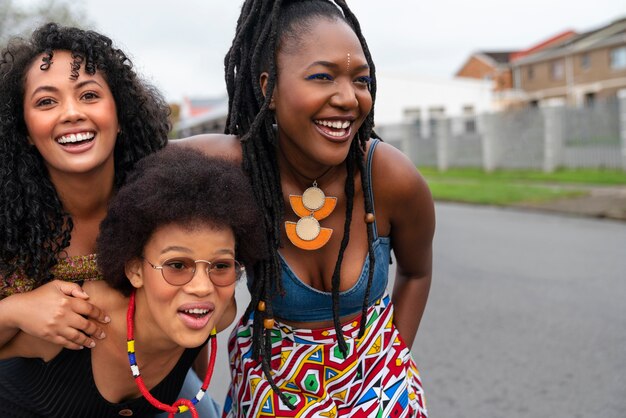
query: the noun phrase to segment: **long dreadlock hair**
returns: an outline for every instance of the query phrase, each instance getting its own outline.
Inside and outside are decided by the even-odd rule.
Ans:
[[[374,104],[376,93],[375,67],[358,21],[344,0],[245,0],[237,24],[235,38],[225,58],[225,75],[229,101],[229,108],[225,133],[239,135],[242,144],[243,167],[251,179],[255,196],[262,209],[264,222],[267,232],[268,247],[272,249],[270,257],[256,264],[251,292],[251,301],[245,313],[246,319],[254,311],[253,332],[253,356],[262,362],[263,371],[271,386],[285,404],[291,406],[288,398],[279,390],[270,373],[271,345],[271,327],[263,327],[266,319],[272,324],[273,315],[271,296],[274,290],[282,291],[280,262],[278,254],[284,210],[284,204],[281,188],[279,168],[275,157],[276,145],[274,128],[275,118],[269,106],[277,78],[277,51],[283,42],[299,42],[304,33],[310,31],[311,21],[318,19],[338,20],[347,23],[354,31],[358,38],[370,69],[371,80],[370,91]],[[370,137],[377,137],[373,131],[374,115],[373,106],[351,145],[346,161],[347,175],[345,190],[347,203],[344,232],[332,279],[333,319],[340,349],[345,355],[348,348],[342,333],[339,315],[339,291],[341,263],[348,244],[355,189],[354,175],[357,167],[360,174],[364,191],[369,189],[369,180],[364,169],[366,142]],[[368,254],[370,265],[367,289],[363,303],[360,336],[365,332],[365,319],[375,263],[373,248],[373,223],[367,224]],[[261,72],[269,73],[265,96],[259,82]],[[365,213],[373,213],[373,206],[368,193],[364,193]]]
[[[119,187],[136,162],[143,157],[165,146],[170,128],[168,105],[157,90],[140,79],[124,52],[114,46],[110,38],[95,32],[48,23],[35,30],[29,39],[13,38],[0,53],[0,280],[19,270],[40,285],[51,279],[51,269],[70,242],[73,225],[71,215],[66,212],[45,167],[43,158],[34,146],[28,145],[28,132],[23,115],[24,85],[27,71],[35,64],[44,72],[52,66],[54,52],[59,50],[72,52],[73,64],[67,75],[73,80],[77,80],[82,66],[87,74],[102,73],[115,99],[120,132],[117,137],[114,152],[115,174],[115,188]]]

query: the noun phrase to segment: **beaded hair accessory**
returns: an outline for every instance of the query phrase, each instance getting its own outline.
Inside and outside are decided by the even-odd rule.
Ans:
[[[130,295],[127,313],[127,339],[128,357],[131,370],[137,386],[144,397],[149,403],[159,409],[169,413],[168,418],[174,418],[175,413],[181,413],[189,410],[194,418],[199,418],[195,406],[204,396],[208,387],[214,368],[217,348],[216,339],[216,329],[212,329],[209,339],[211,344],[210,351],[210,358],[208,367],[203,384],[198,392],[192,400],[184,398],[178,399],[174,404],[170,405],[165,404],[154,398],[146,387],[137,364],[135,353],[134,328],[135,296],[135,289]]]

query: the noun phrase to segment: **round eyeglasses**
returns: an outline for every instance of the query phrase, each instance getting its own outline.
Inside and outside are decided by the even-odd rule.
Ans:
[[[234,259],[220,259],[211,261],[205,260],[195,260],[185,257],[176,257],[164,261],[162,265],[156,265],[143,258],[152,268],[160,270],[163,277],[167,283],[176,286],[181,286],[186,284],[192,280],[195,275],[197,263],[206,263],[205,270],[214,286],[223,287],[230,286],[240,278],[245,269],[239,262]]]

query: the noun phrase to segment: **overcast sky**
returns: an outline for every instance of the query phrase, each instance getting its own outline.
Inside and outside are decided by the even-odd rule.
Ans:
[[[359,19],[379,72],[389,75],[441,77],[451,77],[473,51],[523,49],[564,30],[586,31],[626,16],[626,0],[527,0],[523,2],[500,0],[438,0],[432,1],[410,0],[347,0]],[[225,95],[223,76],[223,58],[230,44],[241,4],[241,0],[73,0],[74,4],[83,4],[85,13],[97,30],[106,34],[131,56],[141,74],[160,89],[169,101],[180,102],[183,96],[198,97]],[[13,0],[26,4],[33,4],[38,0]]]

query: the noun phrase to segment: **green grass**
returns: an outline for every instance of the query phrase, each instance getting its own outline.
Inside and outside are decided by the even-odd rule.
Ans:
[[[445,181],[431,180],[427,179],[434,199],[441,201],[449,201],[495,205],[508,205],[516,203],[534,203],[543,202],[556,199],[580,196],[587,193],[581,190],[561,189],[550,187],[531,186],[504,182],[479,182],[475,181],[450,183]]]
[[[587,194],[589,186],[596,185],[610,186],[615,185],[626,185],[626,172],[615,170],[579,169],[575,170],[559,170],[553,173],[546,173],[536,170],[498,170],[491,173],[486,173],[478,168],[453,168],[444,172],[439,172],[436,168],[428,167],[421,167],[420,171],[427,181],[430,187],[435,200],[451,201],[495,205],[507,205],[525,203],[536,203],[565,198],[581,196]]]
[[[512,182],[535,183],[566,183],[592,185],[626,185],[626,171],[613,170],[585,169],[577,169],[559,170],[552,173],[545,173],[541,171],[527,170],[497,170],[491,173],[485,173],[482,169],[476,168],[453,168],[444,172],[439,172],[436,168],[428,167],[420,167],[420,172],[429,180],[436,181],[466,181],[470,180],[482,182],[487,182],[508,183]]]

